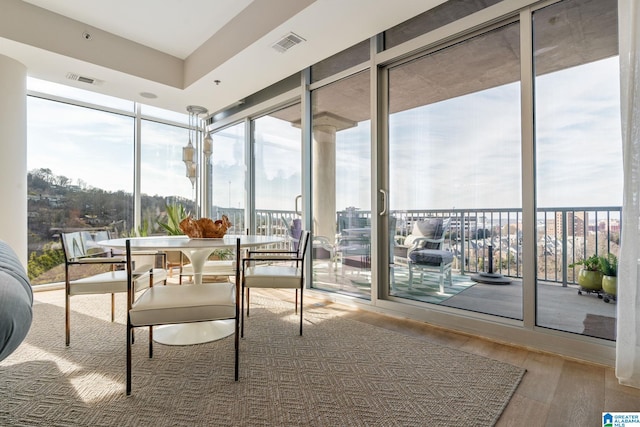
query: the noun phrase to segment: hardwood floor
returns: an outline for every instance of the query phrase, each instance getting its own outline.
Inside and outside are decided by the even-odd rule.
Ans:
[[[552,354],[532,351],[446,330],[416,321],[387,316],[316,299],[305,294],[305,307],[309,304],[320,304],[346,311],[349,318],[404,334],[433,341],[440,344],[526,368],[527,372],[501,417],[496,425],[500,427],[508,426],[591,427],[602,426],[602,412],[640,412],[640,389],[630,388],[618,384],[613,368],[580,362]],[[273,292],[278,292],[281,299],[294,301],[291,291],[261,291],[274,297]]]

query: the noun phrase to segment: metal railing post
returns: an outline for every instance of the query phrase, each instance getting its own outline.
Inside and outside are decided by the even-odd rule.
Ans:
[[[567,239],[568,235],[567,230],[567,211],[563,209],[562,214],[562,286],[567,288],[568,284],[568,266],[567,262],[568,258],[567,249]]]
[[[460,274],[464,276],[466,262],[466,258],[465,237],[466,233],[465,232],[465,216],[464,211],[460,211],[459,233],[459,237],[461,244],[460,267]]]

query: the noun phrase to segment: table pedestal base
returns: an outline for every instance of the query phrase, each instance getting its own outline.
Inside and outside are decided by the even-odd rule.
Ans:
[[[154,327],[153,334],[154,341],[166,345],[190,345],[204,343],[219,340],[235,333],[235,319],[217,321],[167,325],[159,326]]]

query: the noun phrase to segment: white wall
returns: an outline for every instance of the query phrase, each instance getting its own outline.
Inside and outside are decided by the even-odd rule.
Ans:
[[[0,217],[0,239],[6,241],[16,253],[26,269],[27,263],[27,196],[26,123],[26,83],[27,71],[24,65],[8,57],[0,55],[0,197],[2,213]]]

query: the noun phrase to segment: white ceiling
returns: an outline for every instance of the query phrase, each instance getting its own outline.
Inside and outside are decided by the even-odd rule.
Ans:
[[[211,112],[217,111],[261,89],[439,4],[445,0],[123,0],[2,0],[0,8],[0,54],[16,59],[25,65],[30,76],[111,95],[181,112],[190,104],[204,105]],[[284,53],[277,52],[271,46],[290,31],[302,36],[306,41]],[[101,84],[92,85],[66,79],[68,72],[96,79]],[[147,99],[140,96],[141,91],[157,94],[157,99]]]
[[[102,1],[72,0],[23,0],[26,2],[147,46],[180,58],[185,59],[216,32],[251,3],[251,0],[161,0],[137,0],[133,1],[121,0]]]

